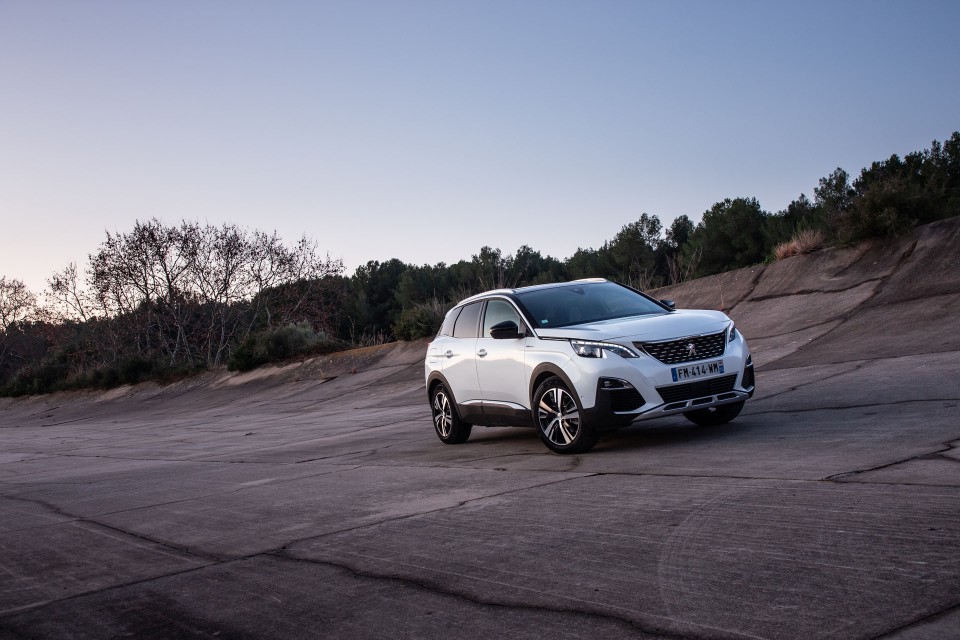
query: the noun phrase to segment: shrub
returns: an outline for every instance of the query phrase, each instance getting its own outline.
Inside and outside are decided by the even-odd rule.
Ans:
[[[425,303],[419,303],[402,311],[398,320],[393,327],[393,332],[398,339],[405,340],[412,340],[435,335],[439,330],[445,316],[446,309],[445,305],[435,298]]]
[[[780,260],[800,254],[810,253],[823,247],[825,237],[822,231],[814,229],[805,229],[796,233],[790,241],[777,245],[774,250],[774,256],[776,260]]]
[[[36,366],[22,369],[5,385],[0,390],[0,396],[18,396],[48,393],[63,388],[63,383],[69,375],[69,369],[62,359],[49,359]]]
[[[247,371],[267,363],[309,354],[328,353],[343,349],[346,345],[340,341],[328,338],[324,332],[315,332],[309,323],[292,323],[279,327],[271,328],[251,334],[234,350],[228,363],[228,370]]]

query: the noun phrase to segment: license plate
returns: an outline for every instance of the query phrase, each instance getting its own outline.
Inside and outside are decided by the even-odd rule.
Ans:
[[[679,367],[674,367],[671,369],[673,382],[679,382],[724,373],[724,366],[722,360],[708,362]]]

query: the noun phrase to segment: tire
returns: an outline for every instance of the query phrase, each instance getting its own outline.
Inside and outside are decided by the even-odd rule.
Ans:
[[[431,391],[431,403],[433,422],[438,438],[446,444],[460,444],[467,441],[471,433],[472,425],[464,422],[460,419],[453,396],[442,382]]]
[[[543,443],[552,451],[562,454],[571,454],[584,453],[594,447],[599,437],[596,431],[586,425],[582,409],[576,396],[572,394],[560,378],[552,376],[540,384],[534,394],[533,403],[534,422]]]
[[[685,412],[683,414],[686,418],[697,425],[706,427],[713,426],[717,426],[728,423],[738,416],[746,402],[742,401],[736,403]]]

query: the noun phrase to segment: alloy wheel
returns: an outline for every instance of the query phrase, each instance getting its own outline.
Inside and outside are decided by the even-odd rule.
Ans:
[[[452,409],[449,399],[444,391],[440,390],[434,395],[433,410],[434,415],[433,418],[436,430],[442,438],[449,438],[451,434],[453,423]]]
[[[572,396],[564,388],[554,387],[542,395],[538,408],[538,417],[540,430],[548,440],[558,446],[568,446],[576,439],[581,427],[580,413],[576,403]]]

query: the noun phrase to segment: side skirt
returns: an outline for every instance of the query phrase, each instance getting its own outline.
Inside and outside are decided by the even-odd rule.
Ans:
[[[523,408],[497,403],[472,403],[458,404],[458,410],[461,417],[465,422],[482,426],[498,426],[533,427],[534,425],[530,410]]]

